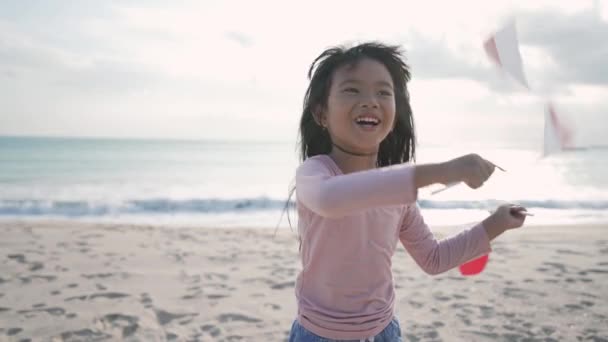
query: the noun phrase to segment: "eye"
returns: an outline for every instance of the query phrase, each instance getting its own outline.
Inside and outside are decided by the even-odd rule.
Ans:
[[[343,90],[343,92],[351,93],[355,94],[359,92],[357,88],[352,87],[348,87]]]
[[[392,93],[389,91],[385,90],[381,90],[380,92],[379,90],[379,94],[382,96],[392,96]]]

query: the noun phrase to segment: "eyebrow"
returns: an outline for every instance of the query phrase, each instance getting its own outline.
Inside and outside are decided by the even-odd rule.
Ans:
[[[339,86],[343,86],[344,84],[351,83],[361,83],[361,81],[354,79],[348,79],[344,81],[342,81],[339,85]],[[388,87],[392,89],[393,89],[393,87],[390,82],[384,81],[377,81],[375,84]]]

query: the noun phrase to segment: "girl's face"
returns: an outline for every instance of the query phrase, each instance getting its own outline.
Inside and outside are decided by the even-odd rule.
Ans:
[[[367,153],[377,152],[380,144],[394,127],[395,114],[396,108],[393,83],[390,73],[382,63],[366,58],[351,66],[343,66],[334,72],[328,98],[326,111],[322,112],[319,119],[321,124],[326,127],[332,139],[333,143],[352,152]]]

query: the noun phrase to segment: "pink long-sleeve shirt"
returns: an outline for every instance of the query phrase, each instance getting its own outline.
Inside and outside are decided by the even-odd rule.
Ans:
[[[395,294],[391,266],[391,260],[399,240],[418,265],[428,274],[438,274],[453,268],[465,262],[490,252],[489,239],[483,226],[479,224],[454,236],[438,241],[425,223],[416,204],[417,189],[414,183],[414,165],[404,164],[348,174],[344,175],[332,159],[326,155],[319,155],[307,159],[296,171],[296,200],[299,217],[298,228],[302,243],[301,248],[302,270],[297,278],[295,291],[298,304],[298,321],[303,327],[320,336],[332,339],[364,339],[380,333],[390,322],[394,315]]]

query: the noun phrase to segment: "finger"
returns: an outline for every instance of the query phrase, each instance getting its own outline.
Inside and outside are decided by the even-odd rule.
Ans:
[[[502,171],[505,172],[507,171],[503,168],[490,161],[486,160],[489,163],[496,168],[497,168]]]
[[[524,207],[520,205],[512,205],[510,209],[510,212],[521,213],[527,213],[527,209]]]
[[[489,178],[491,174],[490,170],[487,169],[483,166],[479,168],[478,172],[478,176],[481,182],[482,183],[484,183]]]
[[[486,163],[484,163],[484,169],[486,173],[488,176],[488,178],[492,175],[495,170],[495,165],[490,162],[486,161]]]
[[[518,228],[522,227],[525,221],[526,217],[527,216],[520,216],[515,218],[515,222],[513,222],[513,226],[514,228]]]

